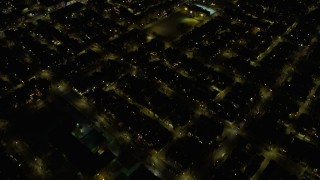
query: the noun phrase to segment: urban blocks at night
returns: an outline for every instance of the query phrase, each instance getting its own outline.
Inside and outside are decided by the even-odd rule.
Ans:
[[[289,179],[320,179],[320,96],[320,24],[320,0],[303,1],[299,0],[258,1],[234,0],[94,0],[9,0],[0,2],[0,179],[17,180],[49,179],[143,180],[162,179],[166,180]]]

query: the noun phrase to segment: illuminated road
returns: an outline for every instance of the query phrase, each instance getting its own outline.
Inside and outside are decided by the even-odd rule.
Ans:
[[[224,140],[222,142],[217,149],[215,149],[212,156],[214,164],[219,164],[224,162],[228,157],[228,156],[231,152],[237,145],[239,140],[238,136],[244,136],[246,135],[244,131],[243,127],[240,128],[235,124],[231,122],[227,121],[225,121],[224,126],[224,130],[221,137],[220,138]]]
[[[292,31],[298,24],[298,22],[294,22],[291,26],[288,27],[284,33],[280,36],[275,37],[265,51],[261,53],[258,55],[256,60],[255,61],[251,61],[251,65],[256,66],[270,53],[272,52],[272,50],[282,42],[284,41],[284,37]]]
[[[261,163],[260,167],[254,175],[253,174],[252,180],[258,180],[261,175],[265,169],[268,165],[271,159],[272,160],[273,160],[283,168],[285,169],[292,174],[296,175],[298,177],[302,175],[306,169],[297,164],[293,161],[289,159],[286,155],[282,155],[280,152],[280,149],[277,147],[273,146],[269,145],[271,146],[266,145],[260,154],[264,156],[265,158],[263,162]]]

